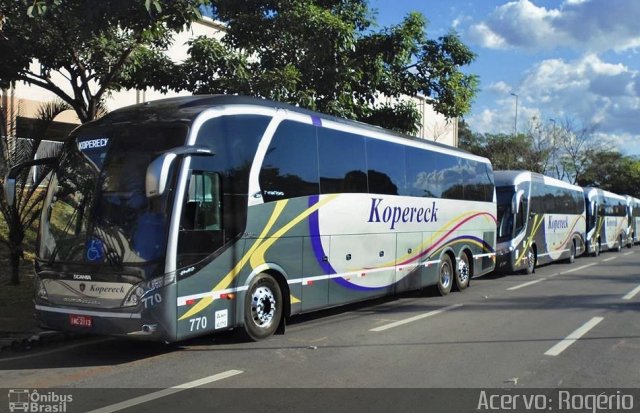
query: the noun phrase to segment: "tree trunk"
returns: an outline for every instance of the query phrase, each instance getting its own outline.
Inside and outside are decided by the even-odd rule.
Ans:
[[[12,285],[20,285],[20,259],[22,254],[20,250],[15,248],[11,248],[10,257],[11,276],[10,283]]]

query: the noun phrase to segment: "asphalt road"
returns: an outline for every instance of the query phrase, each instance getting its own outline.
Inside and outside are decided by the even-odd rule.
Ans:
[[[640,387],[640,246],[630,249],[577,259],[573,264],[559,263],[538,268],[534,275],[491,275],[472,280],[470,289],[443,297],[417,292],[299,317],[287,326],[287,333],[256,344],[239,341],[233,333],[211,336],[172,345],[103,338],[93,338],[38,352],[0,359],[0,387],[16,389],[73,388],[93,389],[80,392],[66,411],[83,411],[110,406],[100,411],[197,411],[215,395],[217,411],[274,410],[308,406],[311,399],[318,411],[349,411],[347,400],[374,400],[378,411],[398,411],[398,399],[415,406],[412,389],[448,388],[435,396],[455,400],[458,389],[508,389],[607,388],[616,391]],[[260,400],[258,406],[241,405],[254,400]],[[389,398],[384,389],[397,389]],[[8,406],[0,398],[0,411]]]

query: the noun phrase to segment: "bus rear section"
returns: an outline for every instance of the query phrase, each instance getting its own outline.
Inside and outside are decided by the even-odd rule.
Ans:
[[[585,204],[582,194],[582,188],[536,173],[525,171],[495,171],[498,216],[497,231],[497,258],[496,269],[501,272],[511,272],[522,271],[529,274],[534,272],[536,266],[565,259],[570,262],[586,250],[585,241],[586,224],[585,219]]]

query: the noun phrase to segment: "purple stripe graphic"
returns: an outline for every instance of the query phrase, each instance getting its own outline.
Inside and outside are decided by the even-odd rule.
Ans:
[[[315,126],[321,127],[322,125],[322,123],[321,118],[320,118],[316,116],[311,116],[312,124]]]

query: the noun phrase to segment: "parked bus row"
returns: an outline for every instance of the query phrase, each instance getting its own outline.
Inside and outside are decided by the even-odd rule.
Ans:
[[[621,250],[625,245],[630,247],[638,241],[637,229],[640,222],[640,200],[632,197],[615,194],[598,188],[580,187],[536,173],[524,171],[495,171],[497,209],[497,222],[496,271],[522,271],[531,274],[537,265],[563,260],[572,263],[576,256],[586,253],[596,256],[603,250]]]
[[[50,164],[53,168],[41,217],[35,263],[36,281],[35,311],[40,322],[47,328],[171,342],[239,327],[253,341],[285,330],[285,321],[293,315],[429,286],[443,295],[469,287],[470,278],[498,270],[533,272],[536,265],[583,254],[638,241],[640,202],[596,189],[581,188],[530,172],[493,171],[489,160],[453,148],[274,102],[235,96],[197,96],[162,100],[120,109],[75,130],[66,142],[59,159],[41,159],[11,170],[4,183],[8,201],[14,199],[15,181],[27,166]]]

